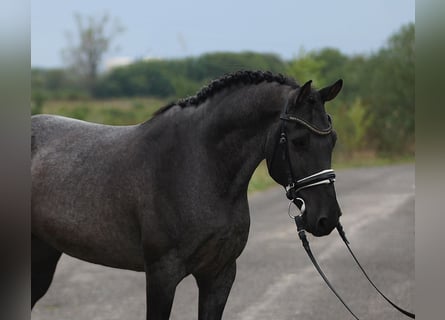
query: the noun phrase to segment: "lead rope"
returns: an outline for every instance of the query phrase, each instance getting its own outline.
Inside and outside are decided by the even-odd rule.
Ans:
[[[312,253],[305,233],[304,224],[302,218],[302,214],[294,217],[295,222],[297,227],[297,231],[300,239],[302,242],[304,248],[313,264],[327,285],[342,303],[355,319],[360,320],[353,312],[333,287],[321,269]]]
[[[305,250],[316,269],[327,285],[351,314],[355,319],[360,320],[353,312],[333,287],[329,281],[320,267],[313,254],[311,250],[305,232],[303,219],[301,215],[291,217],[294,219],[294,220],[297,227],[297,231],[300,239]],[[409,312],[398,306],[394,303],[382,293],[372,281],[363,268],[356,257],[349,245],[349,242],[346,237],[343,227],[339,222],[337,229],[340,235],[347,247],[350,253],[362,272],[370,283],[382,297],[396,309],[400,312],[409,317],[415,320],[415,314]]]
[[[370,283],[381,296],[390,304],[396,309],[400,312],[409,317],[413,319],[415,318],[415,314],[411,313],[400,307],[395,304],[380,291],[370,278],[361,265],[350,247],[348,239],[346,237],[343,227],[340,222],[339,222],[337,226],[337,230],[344,242],[348,250],[360,269],[364,275]]]

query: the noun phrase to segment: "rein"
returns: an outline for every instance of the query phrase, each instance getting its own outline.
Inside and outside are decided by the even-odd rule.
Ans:
[[[293,217],[296,225],[298,234],[304,248],[309,257],[316,269],[319,273],[325,282],[331,290],[333,292],[355,319],[360,320],[352,311],[337,292],[329,281],[324,273],[320,267],[311,250],[305,233],[304,224],[301,214]],[[370,278],[364,269],[359,262],[357,258],[350,247],[349,242],[346,237],[343,227],[339,221],[337,227],[337,231],[338,231],[348,250],[356,263],[368,281],[381,296],[392,306],[397,310],[403,314],[410,318],[415,319],[415,314],[412,313],[398,306],[387,297],[381,292]]]
[[[360,320],[352,311],[337,292],[327,278],[320,267],[311,250],[305,232],[303,217],[306,208],[304,200],[297,195],[300,190],[324,184],[330,184],[335,182],[335,174],[333,169],[326,169],[316,173],[295,181],[295,176],[292,170],[289,154],[289,150],[286,129],[286,121],[296,122],[304,126],[312,132],[318,135],[329,135],[332,131],[332,123],[331,118],[328,114],[329,126],[325,129],[320,129],[295,115],[287,113],[287,103],[280,117],[282,121],[281,125],[279,142],[276,146],[273,154],[271,168],[273,163],[278,145],[281,149],[281,160],[287,163],[286,170],[288,184],[284,186],[287,198],[291,200],[289,204],[288,214],[295,222],[298,234],[304,248],[310,259],[324,281],[355,319]],[[398,306],[394,303],[381,292],[371,280],[361,265],[350,247],[341,223],[338,221],[337,229],[348,250],[364,275],[370,283],[383,298],[392,306],[400,312],[409,317],[415,319],[415,314],[409,312]],[[290,207],[293,202],[300,211],[301,215],[293,216],[290,213]]]
[[[396,309],[400,312],[409,317],[414,319],[415,318],[415,314],[409,312],[401,308],[394,303],[381,292],[370,278],[361,265],[350,247],[348,239],[346,237],[343,227],[339,222],[337,226],[337,230],[345,244],[348,250],[358,266],[364,275],[370,283],[381,296],[390,304]]]

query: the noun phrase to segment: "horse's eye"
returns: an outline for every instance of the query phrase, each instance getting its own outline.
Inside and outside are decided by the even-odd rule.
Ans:
[[[315,98],[313,96],[309,96],[308,98],[308,102],[311,104],[314,104],[315,102]]]
[[[296,148],[300,150],[302,149],[306,149],[308,145],[308,141],[307,137],[299,137],[291,140],[292,143],[295,147]]]

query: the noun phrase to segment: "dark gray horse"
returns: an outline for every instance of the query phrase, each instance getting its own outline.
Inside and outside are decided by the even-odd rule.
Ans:
[[[292,79],[266,72],[241,71],[213,81],[195,96],[164,107],[150,120],[135,126],[107,126],[51,115],[40,115],[32,117],[32,306],[45,294],[51,282],[58,260],[63,253],[94,263],[112,267],[146,272],[147,319],[168,319],[177,285],[186,275],[193,274],[199,288],[199,319],[220,319],[236,273],[235,261],[245,246],[248,237],[250,220],[247,198],[247,187],[253,172],[263,159],[267,159],[271,176],[284,187],[288,183],[286,173],[290,169],[298,179],[330,167],[332,150],[335,143],[335,132],[321,135],[313,134],[314,128],[325,128],[331,125],[323,104],[334,98],[343,86],[341,80],[321,90],[312,89],[310,82],[300,87]],[[337,224],[340,213],[333,184],[325,184],[299,191],[307,206],[304,216],[308,231],[317,236],[328,235]],[[289,166],[274,160],[282,126],[280,115],[283,111],[300,116],[303,122],[287,122]]]

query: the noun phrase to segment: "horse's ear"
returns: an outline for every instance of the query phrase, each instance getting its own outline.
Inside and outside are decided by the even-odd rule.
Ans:
[[[338,79],[333,85],[320,89],[319,92],[321,96],[323,102],[329,101],[335,98],[340,91],[341,91],[343,83],[343,81],[342,79]]]
[[[311,92],[311,86],[312,80],[308,80],[300,89],[298,95],[296,98],[295,103],[297,105],[302,102],[307,95]]]

